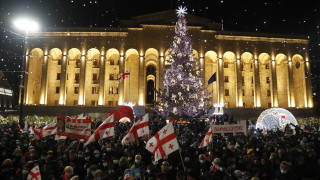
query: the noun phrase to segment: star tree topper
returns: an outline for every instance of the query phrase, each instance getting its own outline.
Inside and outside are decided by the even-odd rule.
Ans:
[[[185,16],[183,15],[187,14],[186,10],[187,12],[187,8],[185,7],[179,6],[181,7],[178,7],[177,11],[176,9],[176,14],[180,17],[181,16]]]

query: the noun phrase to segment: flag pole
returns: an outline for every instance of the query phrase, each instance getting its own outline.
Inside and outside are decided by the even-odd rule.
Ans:
[[[186,171],[186,170],[183,159],[181,153],[181,148],[179,148],[179,153],[182,164],[184,171]]]

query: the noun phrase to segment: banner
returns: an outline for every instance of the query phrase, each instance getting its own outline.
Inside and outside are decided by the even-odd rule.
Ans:
[[[227,133],[231,133],[236,134],[234,133],[242,132],[246,134],[247,132],[246,125],[246,121],[241,121],[241,123],[239,124],[222,125],[212,125],[212,132],[215,133],[220,133],[222,134]]]
[[[65,136],[69,138],[75,138],[88,140],[91,135],[91,117],[89,116],[69,117],[65,117],[61,115],[58,115],[57,118],[57,135],[60,136]]]

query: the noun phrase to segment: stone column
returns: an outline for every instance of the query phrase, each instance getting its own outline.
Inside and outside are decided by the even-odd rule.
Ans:
[[[85,89],[86,73],[86,56],[84,55],[82,55],[80,59],[81,60],[80,67],[80,74],[79,91],[79,97],[78,104],[81,105],[85,105]]]
[[[261,107],[261,97],[260,99],[261,95],[260,82],[259,67],[259,63],[258,59],[255,59],[254,62],[254,107]]]
[[[288,92],[288,106],[291,107],[295,107],[294,89],[293,78],[293,67],[291,58],[288,62],[288,89],[289,87]]]
[[[276,62],[277,61],[273,60],[271,62],[271,99],[272,107],[278,107],[278,99],[277,88],[277,84],[276,67]]]
[[[200,62],[200,77],[203,79],[202,84],[204,88],[205,86],[205,72],[204,74],[205,70],[204,63],[204,58],[202,57],[199,58]]]
[[[100,67],[99,70],[99,83],[98,100],[98,105],[105,105],[105,88],[104,90],[105,84],[105,55],[101,55],[100,57],[99,66]]]
[[[42,72],[41,81],[40,98],[40,104],[42,105],[46,105],[47,103],[47,89],[48,77],[47,79],[48,71],[48,55],[46,55],[43,57]]]
[[[118,103],[119,105],[123,105],[124,101],[124,80],[121,80],[119,83],[119,98]],[[125,64],[124,59],[125,59],[124,55],[120,55],[119,70],[119,72],[120,74],[124,72]]]
[[[67,73],[67,56],[65,55],[63,55],[62,60],[61,69],[60,86],[60,90],[59,105],[65,105],[66,103],[66,89]]]
[[[220,58],[218,60],[218,77],[217,75],[218,84],[217,82],[218,88],[217,86],[218,93],[217,91],[218,95],[218,100],[219,106],[221,103],[224,104],[224,86],[223,73],[224,75],[223,66],[223,60],[224,59]]]
[[[305,107],[312,108],[313,106],[312,89],[311,80],[310,63],[307,57],[305,61],[305,67],[304,65],[305,71],[305,78],[306,76],[305,80],[306,96],[306,102]]]
[[[243,106],[242,93],[242,76],[241,65],[241,61],[240,59],[236,59],[236,87],[237,87],[236,91],[236,95],[237,107],[241,107]]]
[[[164,69],[165,61],[164,56],[160,56],[159,66],[158,70],[159,68],[158,72],[159,70],[159,75],[156,79],[157,83],[157,89],[158,91],[161,87],[162,89],[163,83],[163,81],[162,81],[164,77]]]
[[[24,92],[23,93],[23,96],[21,92],[19,93],[20,97],[19,96],[20,101],[20,105],[22,103],[26,104],[30,104],[28,102],[29,95],[28,90],[27,84],[28,86],[28,81],[29,65],[29,59],[30,59],[29,55],[26,55],[25,58],[26,58],[25,60],[25,64],[23,64],[24,68],[23,72],[21,72],[21,78],[20,87],[20,91]]]
[[[145,58],[144,56],[140,56],[139,61],[139,75],[138,79],[139,77],[138,84],[138,102],[137,102],[139,106],[144,106],[145,102],[145,83],[146,85],[145,78],[146,80],[145,73]]]

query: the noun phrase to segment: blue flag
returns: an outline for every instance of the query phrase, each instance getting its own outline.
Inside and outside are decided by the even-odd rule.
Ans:
[[[208,85],[216,81],[216,71],[210,78],[208,81]]]

